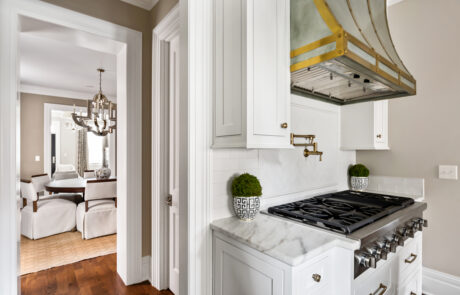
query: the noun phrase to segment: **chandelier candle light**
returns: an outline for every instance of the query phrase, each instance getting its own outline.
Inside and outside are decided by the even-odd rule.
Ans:
[[[102,93],[101,82],[101,75],[105,70],[101,68],[96,69],[99,73],[99,92],[94,96],[92,100],[87,100],[87,112],[85,117],[80,110],[80,115],[77,114],[74,106],[74,111],[72,114],[72,118],[75,123],[79,126],[84,128],[98,136],[104,136],[116,129],[116,104],[108,100],[106,96]]]

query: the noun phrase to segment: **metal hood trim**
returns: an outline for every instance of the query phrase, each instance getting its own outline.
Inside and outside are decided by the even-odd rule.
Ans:
[[[375,79],[396,89],[407,93],[407,95],[412,95],[416,94],[416,81],[413,77],[407,70],[397,54],[389,33],[386,10],[386,0],[385,1],[385,11],[372,12],[371,5],[376,9],[380,7],[381,3],[376,4],[375,0],[331,0],[334,1],[345,1],[341,4],[349,8],[348,22],[347,27],[356,33],[359,31],[359,36],[354,36],[344,28],[332,11],[327,0],[309,0],[312,1],[322,19],[332,33],[320,39],[291,50],[291,73],[306,69],[330,60],[347,58],[365,68],[375,75]],[[373,41],[376,48],[380,45],[379,52],[372,47],[361,27],[358,18],[352,8],[352,3],[356,6],[359,1],[367,4],[368,16],[370,23],[367,27],[368,34],[372,30],[375,35],[372,36]],[[383,26],[385,22],[385,27],[380,29],[380,34],[377,25]],[[332,3],[338,12],[338,3]],[[382,35],[386,39],[386,44],[382,40]],[[354,29],[349,25],[354,22]],[[361,8],[361,15],[362,17],[364,8]],[[309,56],[304,60],[302,55]],[[402,96],[400,93],[394,96]],[[335,48],[329,45],[334,45],[335,42]],[[379,14],[379,18],[375,17]],[[344,15],[340,18],[344,19]]]

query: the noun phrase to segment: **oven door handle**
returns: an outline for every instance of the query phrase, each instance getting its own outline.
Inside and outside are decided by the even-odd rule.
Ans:
[[[386,292],[388,288],[387,286],[381,283],[380,284],[378,288],[375,292],[368,294],[371,295],[384,295]]]

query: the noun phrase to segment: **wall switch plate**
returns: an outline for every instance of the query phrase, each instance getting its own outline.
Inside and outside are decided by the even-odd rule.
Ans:
[[[439,165],[439,179],[444,179],[457,180],[458,178],[458,166],[456,165]]]
[[[38,155],[35,156],[35,161],[38,162],[40,161],[40,156]]]

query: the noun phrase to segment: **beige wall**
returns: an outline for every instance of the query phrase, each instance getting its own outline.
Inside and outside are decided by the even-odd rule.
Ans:
[[[143,36],[142,40],[143,44],[142,56],[143,60],[142,77],[142,120],[143,124],[142,133],[143,137],[142,152],[142,160],[143,164],[142,171],[142,185],[143,201],[142,205],[143,223],[143,244],[142,251],[143,255],[150,255],[151,247],[151,159],[151,67],[152,29],[169,11],[179,0],[160,0],[150,12],[118,0],[44,0],[44,1],[107,21],[142,32]]]
[[[429,206],[425,216],[429,221],[429,227],[424,233],[424,266],[460,277],[460,257],[457,252],[460,242],[460,181],[444,180],[437,179],[437,165],[442,164],[460,165],[460,114],[459,77],[460,60],[457,56],[460,45],[459,31],[460,21],[458,14],[460,10],[460,1],[454,0],[435,1],[427,0],[406,0],[389,8],[388,17],[394,42],[402,59],[417,81],[417,96],[390,100],[389,109],[389,127],[390,151],[369,151],[357,152],[357,161],[368,165],[373,174],[424,178],[426,187],[426,200]]]
[[[68,105],[86,106],[85,101],[78,99],[74,99],[50,96],[21,93],[20,106],[20,116],[21,164],[20,177],[27,179],[32,175],[44,173],[44,166],[43,162],[44,158],[44,104],[46,103]],[[35,161],[35,155],[40,155],[40,162]]]

